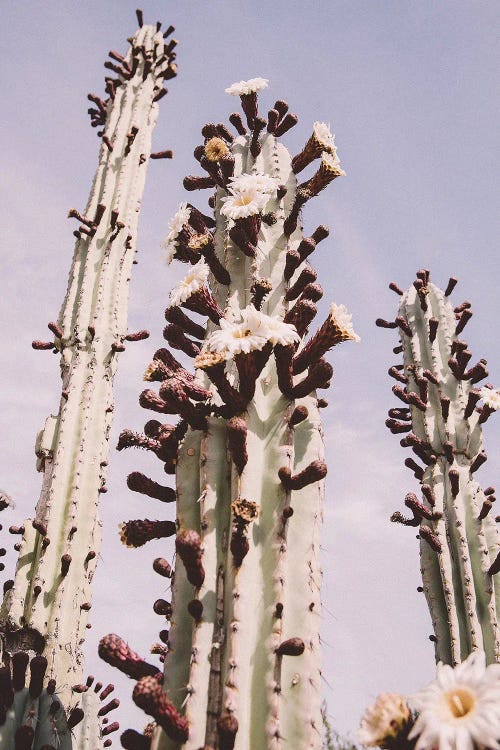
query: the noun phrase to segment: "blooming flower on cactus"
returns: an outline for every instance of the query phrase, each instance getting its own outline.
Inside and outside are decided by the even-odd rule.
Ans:
[[[412,717],[410,709],[405,699],[397,694],[384,693],[378,696],[374,705],[366,709],[360,723],[360,727],[357,732],[358,739],[364,746],[378,746],[384,748],[390,740],[396,738],[408,725]]]
[[[323,150],[336,157],[336,147],[334,141],[334,134],[332,134],[329,125],[318,121],[314,123],[313,130],[313,138]]]
[[[255,188],[250,187],[245,189],[239,190],[222,199],[223,205],[220,212],[231,219],[235,220],[255,215],[263,211],[269,199],[269,195]]]
[[[492,389],[484,387],[479,390],[480,397],[488,408],[492,410],[496,410],[500,409],[500,389]]]
[[[180,305],[187,300],[196,292],[204,286],[208,278],[209,272],[209,266],[202,260],[201,260],[193,266],[187,276],[170,292],[170,306],[176,306]]]
[[[181,203],[177,212],[169,221],[169,232],[163,243],[163,247],[167,250],[167,263],[170,264],[174,257],[177,244],[177,238],[183,227],[189,221],[191,210],[187,205],[187,203]]]
[[[284,345],[296,342],[299,338],[294,326],[283,322],[282,320],[265,315],[251,305],[241,311],[238,317],[232,316],[229,320],[225,318],[220,320],[220,330],[213,332],[206,341],[207,351],[219,353],[226,359],[231,359],[235,354],[246,353],[255,350],[260,350],[268,343],[275,344],[280,343]]]
[[[261,173],[256,173],[248,174],[244,173],[236,177],[232,177],[229,182],[229,191],[233,194],[243,191],[255,189],[254,190],[268,195],[271,197],[275,197],[278,187],[278,180],[268,175]]]
[[[268,79],[258,77],[244,81],[240,81],[232,84],[227,88],[225,89],[225,93],[237,96],[247,95],[258,92],[268,86]]]
[[[300,337],[294,325],[285,322],[277,317],[269,316],[259,311],[251,304],[243,312],[244,319],[249,328],[256,333],[261,333],[266,340],[274,345],[279,344],[283,346],[291,345],[300,341]]]
[[[487,667],[484,651],[476,650],[463,662],[454,668],[448,665],[438,663],[436,680],[410,699],[411,704],[418,712],[418,718],[408,737],[412,739],[418,737],[415,750],[475,750],[475,748],[489,748],[489,750],[500,750],[500,664],[492,664]]]
[[[338,305],[335,303],[331,303],[329,314],[330,319],[338,330],[341,336],[340,341],[352,340],[356,342],[360,342],[360,338],[354,331],[352,323],[352,315],[348,313],[346,306],[342,304]]]

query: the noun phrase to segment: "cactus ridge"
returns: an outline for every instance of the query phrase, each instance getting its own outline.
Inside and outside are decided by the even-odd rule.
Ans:
[[[392,391],[406,406],[389,410],[388,428],[395,434],[403,434],[401,445],[412,450],[418,461],[411,458],[404,460],[421,484],[422,501],[409,492],[404,503],[413,513],[411,520],[396,512],[390,520],[408,525],[419,526],[421,565],[423,588],[428,602],[435,634],[433,638],[437,659],[453,665],[464,660],[473,649],[484,649],[488,663],[500,661],[500,586],[495,577],[500,557],[500,537],[490,510],[494,499],[494,488],[482,489],[474,474],[487,459],[482,443],[482,425],[496,408],[499,393],[490,385],[475,387],[487,376],[486,361],[482,359],[471,367],[472,352],[460,337],[472,314],[468,300],[454,308],[448,298],[457,283],[452,277],[444,293],[429,281],[429,271],[422,269],[411,287],[404,294],[396,284],[390,286],[400,297],[399,311],[394,323],[378,319],[377,326],[399,329],[404,362],[389,369],[389,375],[402,384],[393,386]]]
[[[277,138],[298,122],[283,100],[278,100],[265,119],[258,114],[257,91],[268,84],[260,78],[229,88],[228,93],[239,93],[244,115],[231,114],[236,137],[222,124],[207,123],[201,131],[205,141],[193,153],[206,175],[185,178],[186,190],[214,189],[208,204],[215,209],[215,220],[189,203],[182,203],[172,221],[165,245],[169,262],[174,259],[189,265],[187,276],[171,293],[164,336],[171,347],[194,359],[194,376],[165,350],[157,351],[144,379],[160,383],[160,391],[144,390],[139,399],[141,406],[165,414],[180,414],[177,427],[152,420],[144,428],[150,442],[126,432],[120,442],[147,448],[164,461],[168,474],[173,460],[176,476],[176,560],[165,664],[165,698],[186,721],[186,737],[174,737],[168,727],[156,731],[151,744],[157,750],[212,748],[284,748],[284,738],[294,736],[298,748],[321,748],[319,545],[325,465],[318,405],[316,389],[328,387],[333,370],[323,356],[338,342],[357,339],[344,307],[333,305],[321,329],[304,343],[322,293],[309,256],[329,233],[323,225],[304,238],[300,214],[305,203],[342,173],[330,132],[324,124],[315,123],[315,155],[293,160]],[[165,457],[159,449],[162,437],[178,430],[182,428],[172,453]],[[299,187],[296,173],[320,157],[320,167]],[[150,484],[133,479],[134,488],[151,496]],[[145,709],[161,724],[154,697]],[[137,735],[130,729],[123,741],[132,747]]]

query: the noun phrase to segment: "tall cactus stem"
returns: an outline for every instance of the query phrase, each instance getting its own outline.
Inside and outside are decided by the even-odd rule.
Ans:
[[[420,547],[423,587],[429,606],[435,634],[436,659],[452,664],[461,663],[474,649],[484,649],[489,663],[500,661],[500,586],[495,577],[500,541],[495,522],[488,513],[492,503],[475,478],[475,473],[487,459],[482,446],[481,417],[484,409],[496,410],[498,391],[488,387],[474,388],[477,379],[485,377],[486,369],[484,359],[467,371],[467,364],[471,356],[466,344],[458,338],[464,313],[470,318],[469,301],[453,309],[448,297],[457,281],[451,278],[444,293],[429,281],[428,270],[417,273],[417,281],[402,295],[397,319],[404,356],[404,370],[397,369],[407,380],[405,387],[393,386],[393,392],[407,404],[411,414],[411,431],[400,443],[411,447],[424,464],[424,469],[411,458],[405,461],[421,482],[424,505],[429,512],[419,511],[420,503],[412,503],[415,519],[420,518]],[[400,425],[390,416],[387,423],[392,432],[400,432]],[[482,398],[483,407],[475,408]],[[396,512],[392,520],[401,520]]]
[[[98,166],[86,208],[81,214],[73,208],[68,215],[80,221],[66,295],[57,321],[48,324],[55,337],[53,347],[61,353],[62,396],[57,416],[49,416],[37,440],[38,469],[44,473],[42,487],[33,522],[26,521],[13,587],[6,594],[0,614],[3,645],[6,652],[35,648],[34,637],[42,637],[48,662],[47,679],[57,677],[65,707],[71,698],[69,684],[82,682],[82,651],[91,599],[91,588],[101,537],[101,523],[98,516],[99,496],[106,491],[105,480],[113,406],[112,384],[119,352],[124,349],[124,340],[141,340],[148,333],[127,334],[128,289],[135,250],[139,210],[151,148],[151,138],[158,114],[157,97],[167,70],[175,71],[172,54],[168,52],[161,33],[142,22],[121,65],[109,64],[120,78],[107,100],[88,95],[98,110],[91,109],[92,124],[104,125]]]

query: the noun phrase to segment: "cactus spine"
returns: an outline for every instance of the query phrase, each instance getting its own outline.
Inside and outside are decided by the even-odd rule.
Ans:
[[[147,332],[126,335],[128,289],[136,242],[138,217],[149,158],[172,154],[151,154],[151,138],[158,114],[157,101],[164,95],[163,80],[175,76],[175,40],[166,41],[158,26],[145,26],[138,11],[139,28],[125,57],[111,51],[114,62],[105,63],[116,77],[106,79],[107,100],[88,94],[95,107],[89,110],[93,127],[100,127],[101,146],[98,166],[84,215],[72,208],[68,215],[80,221],[67,291],[57,322],[48,324],[55,341],[32,343],[35,349],[53,348],[61,353],[62,390],[58,416],[50,416],[37,440],[38,469],[45,473],[34,519],[25,521],[13,586],[7,591],[0,615],[5,679],[9,683],[10,655],[25,657],[28,650],[44,654],[46,679],[57,680],[59,701],[66,708],[75,702],[71,686],[82,681],[82,650],[91,598],[91,585],[100,545],[101,525],[98,516],[99,495],[104,492],[113,403],[112,386],[119,352],[125,349],[124,342],[146,338]],[[14,706],[10,722],[26,724],[23,705],[24,693],[17,688],[12,692],[8,687],[4,707]],[[31,707],[36,726],[35,749],[49,743],[45,715]],[[49,740],[52,747],[62,740],[58,733]],[[93,715],[94,734],[100,723]],[[2,734],[1,748],[12,747],[4,742]]]
[[[333,369],[322,357],[337,342],[356,338],[344,309],[333,305],[328,320],[306,345],[302,344],[322,293],[307,257],[329,232],[323,225],[305,239],[300,224],[300,208],[341,172],[329,128],[319,123],[304,150],[293,160],[278,138],[298,121],[281,99],[263,120],[257,112],[257,91],[267,84],[260,78],[233,86],[228,93],[240,93],[248,129],[237,112],[229,117],[239,134],[235,139],[224,125],[207,124],[202,130],[206,142],[194,152],[209,176],[185,178],[185,188],[215,187],[215,221],[184,203],[173,221],[167,244],[171,256],[195,266],[171,295],[164,335],[171,345],[195,357],[196,379],[164,349],[157,350],[144,378],[161,382],[159,396],[149,389],[141,394],[141,405],[164,414],[180,413],[181,421],[176,427],[150,420],[143,436],[123,431],[119,446],[135,445],[152,449],[165,463],[165,471],[177,474],[176,563],[172,605],[154,609],[170,617],[165,664],[164,692],[160,701],[156,678],[147,675],[138,681],[133,698],[160,724],[150,747],[160,750],[211,748],[242,750],[285,747],[286,737],[302,750],[322,747],[320,645],[319,546],[325,467],[316,389],[328,387]],[[131,547],[162,534],[156,521],[131,521],[122,526],[122,540]],[[127,480],[130,488],[160,499],[169,499],[169,491],[135,471]],[[319,156],[322,163],[311,178],[298,187],[296,174]],[[117,650],[106,637],[101,644],[101,656],[118,665]],[[182,312],[180,306],[209,317],[207,332]],[[143,737],[128,729],[126,747],[148,747]],[[136,676],[135,660],[129,661],[128,674]]]
[[[390,368],[389,373],[399,382],[392,390],[404,404],[402,408],[391,409],[386,423],[392,432],[405,434],[400,444],[410,448],[423,463],[423,467],[410,458],[405,462],[422,484],[422,501],[410,492],[404,502],[414,515],[411,520],[396,512],[391,520],[419,528],[423,588],[429,606],[435,634],[436,659],[451,664],[461,663],[474,649],[484,649],[488,663],[500,661],[500,586],[494,575],[499,571],[500,538],[490,510],[494,499],[492,487],[483,490],[475,478],[475,472],[487,458],[482,445],[481,425],[496,407],[487,405],[498,401],[498,392],[488,386],[478,389],[477,384],[488,375],[485,359],[470,367],[471,352],[459,336],[472,313],[468,301],[453,309],[448,297],[457,281],[451,278],[445,293],[429,282],[429,271],[418,271],[416,282],[403,294],[394,283],[391,288],[402,295],[396,322],[376,321],[383,327],[399,327],[402,345],[394,350],[403,351],[404,365]],[[481,408],[475,407],[483,399]]]

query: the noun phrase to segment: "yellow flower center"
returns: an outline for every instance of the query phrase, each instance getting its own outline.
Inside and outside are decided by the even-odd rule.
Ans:
[[[461,719],[473,712],[476,702],[474,694],[465,688],[456,688],[446,693],[445,696],[446,705],[452,717],[456,719]]]
[[[244,193],[237,196],[234,203],[238,206],[244,206],[248,205],[252,203],[253,197],[250,193]]]

